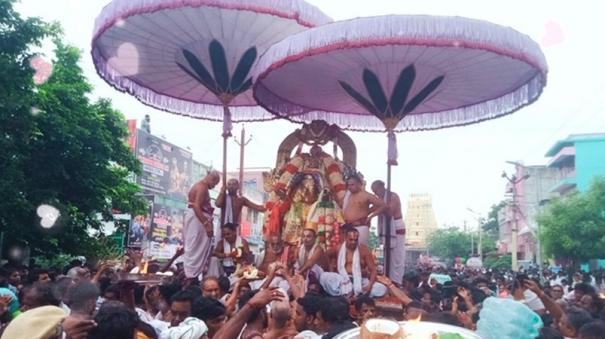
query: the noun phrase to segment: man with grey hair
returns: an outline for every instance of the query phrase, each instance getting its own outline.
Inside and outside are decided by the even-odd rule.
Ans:
[[[74,282],[85,281],[89,281],[90,279],[90,273],[85,269],[81,267],[72,267],[67,273],[67,277],[71,278]]]
[[[282,300],[278,300],[271,302],[267,330],[263,337],[266,338],[292,338],[298,333],[295,327],[290,306],[288,299],[284,299]],[[287,295],[285,291],[281,289],[277,289],[283,295]]]
[[[209,193],[209,190],[215,187],[220,182],[220,174],[216,171],[210,171],[202,180],[193,185],[188,195],[188,209],[185,216],[183,231],[184,247],[184,253],[183,257],[185,274],[187,278],[196,278],[207,271],[211,252],[213,233],[213,210]]]

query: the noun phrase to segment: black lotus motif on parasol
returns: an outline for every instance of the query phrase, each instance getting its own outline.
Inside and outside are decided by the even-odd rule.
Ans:
[[[394,120],[398,121],[414,110],[438,88],[444,79],[443,75],[435,78],[414,96],[409,99],[411,89],[416,77],[416,67],[412,64],[402,70],[391,94],[390,99],[388,99],[377,75],[369,69],[364,69],[363,74],[363,81],[369,95],[369,99],[360,93],[347,83],[343,81],[338,81],[342,88],[355,100],[370,113],[382,120]]]
[[[212,40],[209,45],[209,52],[213,76],[195,54],[186,49],[181,50],[189,65],[190,69],[177,61],[177,65],[185,72],[203,85],[218,97],[226,96],[234,97],[248,90],[252,85],[252,79],[248,77],[251,69],[257,57],[257,51],[256,47],[251,47],[243,54],[234,71],[232,76],[230,75],[225,51],[221,43],[216,40]]]

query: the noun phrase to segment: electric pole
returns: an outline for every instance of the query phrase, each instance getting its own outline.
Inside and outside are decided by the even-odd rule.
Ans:
[[[238,142],[237,138],[238,137],[234,138],[235,142],[240,146],[240,159],[239,178],[240,190],[240,194],[243,195],[244,175],[244,162],[245,146],[247,146],[252,139],[252,135],[247,141],[246,139],[244,126],[242,125],[240,140]]]
[[[466,209],[473,214],[477,222],[478,232],[478,254],[481,260],[483,260],[482,241],[482,231],[483,223],[479,213],[470,208]]]
[[[514,174],[510,178],[504,171],[501,176],[507,179],[510,184],[512,188],[513,201],[511,205],[513,214],[513,225],[511,231],[511,243],[512,271],[518,271],[518,246],[517,242],[518,232],[518,202],[517,185],[530,177],[528,173],[521,178],[517,178]]]

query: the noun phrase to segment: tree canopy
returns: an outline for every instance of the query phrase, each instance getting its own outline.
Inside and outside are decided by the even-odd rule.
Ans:
[[[12,8],[12,1],[0,1],[0,146],[3,150],[0,154],[0,197],[0,225],[3,232],[5,248],[17,242],[28,246],[34,254],[59,253],[93,255],[101,242],[102,232],[91,232],[101,229],[102,221],[112,220],[112,211],[137,212],[144,207],[143,201],[137,197],[138,186],[127,179],[139,170],[140,165],[125,143],[128,132],[126,122],[122,114],[113,109],[109,100],[103,99],[93,102],[89,98],[92,88],[79,65],[81,54],[79,50],[62,42],[62,35],[58,29],[37,19],[23,19]],[[30,49],[48,37],[52,37],[55,47],[52,74],[44,83],[34,84],[34,71],[30,65],[34,56]],[[48,205],[58,209],[60,215],[54,227],[45,230],[41,225],[39,206]]]
[[[546,254],[555,258],[572,260],[576,263],[592,259],[602,258],[605,254],[605,180],[601,178],[595,178],[588,191],[582,193],[580,192],[553,200],[548,206],[544,212],[539,215],[537,220],[541,227],[541,239],[543,248]]]
[[[431,234],[428,240],[429,250],[432,255],[437,256],[445,260],[453,260],[456,256],[467,257],[471,252],[471,247],[474,241],[473,252],[478,253],[478,238],[474,235],[462,231],[456,227],[451,227],[446,229],[440,229]],[[494,240],[484,236],[482,243],[482,247],[483,253],[487,253],[496,249]],[[475,239],[470,239],[472,235]]]

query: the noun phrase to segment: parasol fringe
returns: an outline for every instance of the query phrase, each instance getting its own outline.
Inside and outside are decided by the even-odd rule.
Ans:
[[[544,80],[541,76],[537,75],[526,84],[515,90],[498,98],[466,107],[433,113],[410,114],[401,120],[394,129],[395,132],[432,130],[456,126],[472,124],[510,114],[528,105],[537,100],[543,90]],[[309,110],[275,96],[261,83],[257,83],[255,90],[255,98],[276,115],[294,122],[300,123],[315,120],[323,120],[330,124],[335,124],[346,130],[369,132],[382,132],[387,131],[382,121],[372,115],[350,114],[343,114],[339,112],[326,112]]]
[[[275,62],[297,55],[305,55],[311,48],[316,49],[326,48],[326,52],[332,46],[336,45],[343,49],[359,45],[360,43],[377,41],[376,46],[382,40],[394,45],[396,40],[405,40],[408,44],[425,45],[435,45],[440,42],[446,47],[458,47],[463,48],[469,46],[476,48],[497,49],[504,54],[526,62],[545,73],[548,67],[545,56],[541,51],[539,45],[528,36],[508,27],[502,26],[485,21],[461,17],[432,16],[424,15],[389,15],[382,16],[359,18],[327,24],[295,34],[271,46],[260,59],[252,75],[255,80],[262,73],[272,67]]]
[[[91,53],[96,70],[100,76],[117,90],[131,94],[144,104],[165,111],[194,118],[215,121],[222,121],[223,117],[222,102],[212,99],[204,103],[181,99],[157,92],[139,84],[136,78],[126,76],[109,64],[110,55],[104,55],[104,50],[102,46],[102,38],[104,34],[115,27],[128,24],[128,17],[152,13],[163,10],[171,10],[175,11],[187,7],[210,7],[227,11],[247,11],[261,15],[272,16],[297,22],[301,30],[307,27],[312,27],[333,21],[316,7],[301,0],[150,0],[114,0],[105,6],[95,21]],[[251,90],[247,90],[230,103],[234,123],[273,120],[274,116],[256,105]]]
[[[478,20],[459,17],[440,17],[417,15],[392,15],[376,17],[359,18],[344,22],[337,22],[317,27],[294,35],[277,43],[268,49],[260,59],[252,74],[255,81],[254,98],[272,113],[295,122],[306,122],[314,120],[324,120],[331,124],[336,124],[346,130],[382,132],[386,130],[382,122],[377,118],[368,114],[330,111],[324,112],[305,107],[295,102],[295,98],[282,98],[264,86],[263,81],[265,76],[288,63],[307,57],[344,49],[403,44],[423,46],[439,46],[443,48],[465,48],[480,49],[520,61],[533,67],[534,76],[521,86],[490,100],[444,111],[425,113],[410,112],[395,128],[395,132],[429,130],[471,124],[509,114],[537,100],[546,84],[546,76],[548,69],[545,57],[538,44],[529,37],[510,28]]]

